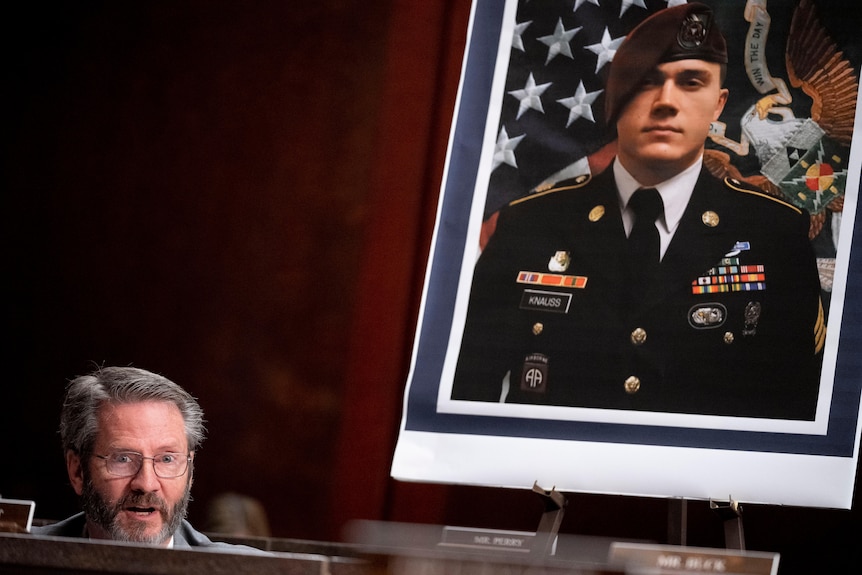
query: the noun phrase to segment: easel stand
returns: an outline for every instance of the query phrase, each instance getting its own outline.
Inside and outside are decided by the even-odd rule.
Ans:
[[[564,514],[567,501],[564,496],[553,488],[549,491],[541,488],[535,481],[532,491],[541,495],[545,507],[530,550],[530,555],[551,555]]]
[[[507,531],[449,526],[444,526],[438,546],[444,548],[456,548],[461,549],[525,554],[540,560],[554,554],[558,533],[567,503],[565,497],[554,489],[544,490],[534,482],[533,491],[542,497],[545,510],[542,515],[536,532]]]
[[[726,502],[717,502],[710,500],[710,509],[716,512],[724,522],[725,544],[727,549],[741,550],[745,550],[744,533],[741,514],[743,509],[739,503],[731,498]]]
[[[725,538],[725,549],[745,551],[744,531],[742,520],[742,508],[738,501],[731,499],[725,502],[710,500],[710,509],[716,513],[723,521]],[[670,499],[668,503],[668,544],[685,546],[687,542],[686,534],[687,528],[687,499]]]
[[[687,499],[676,498],[668,500],[668,544],[675,545],[683,546],[687,545]]]

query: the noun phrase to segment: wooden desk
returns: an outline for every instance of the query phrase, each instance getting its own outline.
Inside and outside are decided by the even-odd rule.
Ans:
[[[414,551],[406,552],[311,542],[298,542],[297,548],[337,551],[341,548],[351,555],[347,556],[289,551],[274,551],[272,556],[253,555],[207,549],[166,549],[123,543],[55,537],[39,537],[28,534],[0,533],[0,573],[14,575],[70,574],[95,575],[247,575],[446,575],[450,574],[467,575],[620,575],[622,571],[596,566],[582,566],[566,561],[539,562],[504,556]],[[291,547],[288,540],[282,540],[278,547]]]

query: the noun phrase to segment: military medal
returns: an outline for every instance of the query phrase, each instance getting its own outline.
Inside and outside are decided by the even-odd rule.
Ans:
[[[711,303],[707,304],[694,306],[689,310],[689,324],[696,329],[707,329],[719,327],[724,324],[727,314],[727,310],[725,306],[719,303]]]
[[[743,331],[743,336],[751,336],[755,335],[757,326],[761,313],[762,308],[760,302],[751,301],[746,306],[744,310],[745,325]]]
[[[582,289],[586,287],[588,277],[582,276],[577,276],[524,271],[520,271],[516,279],[516,283],[549,286],[573,288]]]
[[[739,255],[741,251],[750,250],[750,243],[746,241],[737,241],[731,251],[725,254],[725,258],[732,258]]]
[[[741,265],[739,259],[735,257],[725,257],[714,267],[707,271],[706,275],[697,277],[692,283],[692,293],[696,295],[703,294],[721,293],[747,291],[761,291],[766,289],[766,275],[765,266],[761,264]]]

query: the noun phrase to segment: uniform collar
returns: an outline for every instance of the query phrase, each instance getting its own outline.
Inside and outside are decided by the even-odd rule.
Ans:
[[[702,155],[698,160],[679,174],[652,187],[658,190],[664,204],[664,216],[658,220],[663,232],[672,236],[678,225],[687,206],[700,173],[703,160]],[[632,218],[627,212],[628,202],[636,190],[645,186],[639,183],[622,165],[617,157],[612,165],[617,188],[620,207],[627,233],[630,229]]]

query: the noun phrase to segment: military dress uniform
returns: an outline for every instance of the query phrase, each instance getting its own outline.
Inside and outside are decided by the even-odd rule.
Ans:
[[[719,180],[702,169],[684,214],[654,277],[648,282],[631,275],[626,259],[627,243],[612,169],[595,176],[560,183],[553,189],[514,202],[501,211],[495,232],[477,262],[451,399],[499,402],[507,379],[506,402],[613,409],[809,420],[814,418],[825,329],[815,257],[807,235],[810,218],[801,210],[734,179]]]

